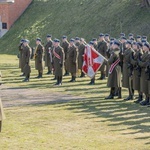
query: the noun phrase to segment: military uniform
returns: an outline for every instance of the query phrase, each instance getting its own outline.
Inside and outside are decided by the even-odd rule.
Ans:
[[[30,49],[29,45],[25,46],[23,48],[23,63],[25,64],[23,70],[25,74],[25,78],[26,77],[23,81],[29,81],[31,71],[30,62],[31,48]]]
[[[76,74],[78,70],[78,50],[76,46],[74,44],[73,46],[69,46],[68,54],[68,58],[69,70],[70,74],[71,72],[72,78],[70,81],[70,82],[74,82],[76,78]]]
[[[47,74],[50,74],[52,70],[52,44],[53,46],[52,40],[49,40],[45,46],[45,57],[44,55],[45,61],[45,66],[48,67],[48,71]]]
[[[111,88],[110,93],[111,94],[107,97],[105,98],[108,99],[113,99],[115,95],[116,90],[117,88],[118,94],[118,98],[122,98],[121,91],[122,84],[121,79],[121,67],[119,63],[120,61],[120,56],[119,58],[120,49],[118,48],[114,48],[116,49],[112,50],[110,57],[108,60],[109,68],[109,72],[108,77],[107,86]],[[114,45],[115,43],[119,48],[120,43],[118,41],[114,41]]]
[[[133,90],[133,86],[132,77],[130,73],[130,69],[129,66],[131,63],[131,59],[134,52],[134,51],[131,47],[130,49],[126,49],[124,52],[123,57],[123,77],[122,82],[123,80],[123,86],[124,88],[128,88],[129,92],[129,97],[128,97],[124,100],[129,100],[133,99],[134,92]]]
[[[144,93],[146,95],[148,95],[148,83],[147,79],[148,77],[146,73],[145,72],[147,65],[148,61],[149,63],[150,55],[147,53],[149,52],[147,52],[143,54],[141,58],[141,61],[139,61],[139,66],[141,67],[141,71],[140,84],[140,91]]]
[[[121,43],[120,48],[120,55],[119,53],[120,57],[120,65],[123,73],[123,56],[125,49],[126,51],[125,43]]]
[[[85,44],[80,44],[78,50],[79,53],[78,58],[78,69],[82,70],[81,71],[81,76],[79,77],[84,77],[85,76],[83,72],[82,73],[83,60],[84,62],[83,57],[85,50]]]
[[[68,75],[68,66],[69,68],[68,63],[67,55],[68,51],[69,43],[67,40],[64,42],[63,41],[61,47],[63,48],[65,56],[65,63],[64,61],[65,69],[65,75]]]
[[[99,53],[105,57],[108,55],[106,54],[107,48],[107,43],[103,40],[104,41],[100,41],[99,40],[97,49]],[[104,79],[106,75],[106,64],[108,63],[104,62],[100,69],[101,75],[100,79]]]
[[[143,53],[142,50],[137,50],[139,51],[135,51],[134,58],[131,58],[131,63],[134,67],[133,74],[133,89],[139,91],[140,91],[140,81],[139,70],[137,69],[138,65],[137,67],[138,63],[139,57],[141,57]]]
[[[62,83],[63,68],[64,64],[64,57],[65,59],[64,55],[64,51],[62,47],[61,46],[57,46],[59,47],[54,48],[53,53],[53,60],[54,70],[54,74],[57,80],[56,86],[57,85],[61,85]]]
[[[19,68],[21,68],[22,64],[21,66],[22,62],[22,53],[23,47],[23,43],[20,43],[19,48]],[[23,72],[22,68],[21,71],[22,72]]]
[[[43,45],[39,44],[40,45],[37,45],[35,52],[35,69],[38,70],[38,74],[39,73],[37,77],[37,78],[41,78],[43,73],[43,55],[44,49]]]

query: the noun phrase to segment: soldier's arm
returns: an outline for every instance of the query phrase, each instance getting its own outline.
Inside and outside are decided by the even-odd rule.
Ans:
[[[29,63],[30,55],[31,53],[31,49],[29,47],[27,52],[26,59],[26,63]]]
[[[143,62],[141,61],[138,62],[140,67],[145,68],[146,68],[148,60]]]
[[[74,55],[73,60],[74,63],[77,63],[77,57],[78,51],[77,47],[74,51]]]
[[[117,57],[117,54],[113,52],[110,56],[110,58],[108,60],[109,65],[113,64],[115,61]]]

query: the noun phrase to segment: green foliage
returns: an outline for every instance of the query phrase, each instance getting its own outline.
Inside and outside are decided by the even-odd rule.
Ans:
[[[0,53],[5,53],[16,54],[18,49],[17,50],[17,46],[21,38],[28,38],[31,42],[31,46],[34,47],[35,45],[35,39],[40,36],[45,42],[45,36],[49,33],[53,35],[53,38],[58,37],[56,38],[61,38],[62,35],[68,35],[69,38],[77,36],[82,37],[89,41],[92,38],[98,36],[100,32],[106,33],[106,32],[111,34],[111,36],[117,37],[121,32],[125,32],[127,34],[130,32],[137,34],[145,35],[149,36],[150,24],[150,9],[146,8],[141,9],[137,0],[76,0],[34,0],[30,6],[18,20],[10,30],[0,41]]]

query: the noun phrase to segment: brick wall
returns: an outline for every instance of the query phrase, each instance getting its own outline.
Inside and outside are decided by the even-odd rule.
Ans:
[[[2,22],[6,22],[7,24],[8,30],[13,24],[20,16],[25,10],[32,1],[33,0],[15,0],[15,3],[9,4],[0,4],[0,12],[1,20]]]

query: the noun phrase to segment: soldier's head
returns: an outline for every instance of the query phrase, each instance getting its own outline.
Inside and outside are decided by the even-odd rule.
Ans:
[[[67,36],[63,35],[62,37],[62,41],[65,42],[67,40]]]
[[[37,45],[41,44],[42,40],[39,38],[36,39],[36,43]]]
[[[118,40],[114,40],[113,43],[112,48],[115,49],[119,49],[120,47],[120,42]]]
[[[142,40],[146,40],[147,42],[147,36],[142,36]]]
[[[120,33],[120,38],[123,37],[125,37],[125,33]]]
[[[97,40],[98,39],[94,38],[91,40],[95,43],[93,44],[97,44]]]
[[[75,43],[80,42],[80,38],[78,37],[75,38]]]
[[[70,46],[73,46],[75,43],[75,39],[71,38],[70,41]]]
[[[85,44],[86,43],[84,38],[81,38],[80,41],[81,44]]]
[[[134,35],[131,33],[130,32],[128,36],[130,41],[131,38],[134,38]]]
[[[26,46],[29,44],[29,40],[25,39],[24,38],[23,45]]]
[[[145,44],[147,41],[144,39],[141,40],[142,44]]]
[[[137,42],[141,42],[141,36],[139,35],[138,34],[136,38]]]
[[[58,47],[60,44],[60,40],[58,39],[54,39],[54,47]]]
[[[94,46],[94,42],[92,41],[90,41],[89,44],[92,48]]]
[[[24,41],[24,39],[22,39],[21,38],[20,43],[23,43]]]
[[[132,44],[132,48],[135,50],[138,50],[138,43],[137,42],[133,42]]]
[[[146,43],[144,43],[143,47],[143,51],[146,52],[150,51],[150,45],[147,41]]]
[[[130,49],[132,46],[132,41],[128,40],[127,39],[126,45],[125,45],[127,49]]]
[[[105,35],[105,39],[106,41],[110,41],[110,36],[107,32]]]
[[[52,35],[48,34],[46,38],[47,38],[47,41],[50,41],[52,37]]]
[[[137,44],[138,50],[143,48],[143,44],[141,42],[137,42]]]
[[[102,41],[106,38],[105,37],[103,33],[100,33],[99,36],[99,40]]]
[[[125,36],[121,37],[121,43],[126,43],[127,40]]]

